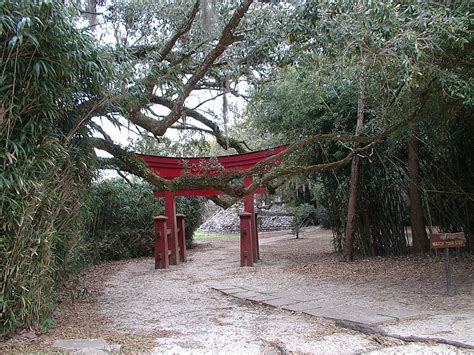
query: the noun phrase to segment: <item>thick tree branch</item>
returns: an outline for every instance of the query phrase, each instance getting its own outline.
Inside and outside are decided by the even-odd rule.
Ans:
[[[183,107],[186,99],[199,82],[206,75],[213,64],[223,53],[229,46],[239,39],[234,33],[251,4],[254,0],[243,0],[239,7],[235,11],[231,18],[225,27],[218,42],[195,70],[184,86],[178,97],[174,102],[171,112],[162,120],[154,122],[155,120],[145,116],[140,112],[140,108],[136,107],[128,110],[131,119],[137,124],[148,130],[150,126],[153,130],[152,133],[156,135],[163,136],[166,130],[179,120],[183,111]],[[158,70],[158,66],[170,53],[175,44],[180,37],[189,31],[199,9],[199,0],[195,4],[191,13],[187,21],[160,50],[158,57],[151,69],[149,74],[144,81],[147,95],[152,95],[154,88],[154,78]]]
[[[162,120],[158,120],[154,118],[148,116],[142,113],[142,112],[138,110],[130,113],[126,114],[126,118],[138,126],[143,128],[151,133],[156,136],[163,136],[166,131],[169,127],[165,127]]]
[[[186,130],[199,132],[211,134],[212,136],[213,132],[213,131],[203,128],[202,128],[192,125],[185,123],[187,124],[181,124],[174,126],[170,127],[171,129],[182,130],[180,131]]]
[[[156,175],[150,171],[145,163],[131,153],[112,143],[100,138],[89,138],[94,147],[107,151],[115,157],[107,160],[107,164],[141,177],[153,185],[155,189],[173,191],[181,189],[193,189],[212,188],[223,192],[229,196],[239,198],[254,191],[260,186],[267,186],[276,180],[286,176],[335,170],[345,166],[351,162],[353,156],[365,153],[394,133],[416,120],[417,114],[416,110],[405,119],[393,125],[377,136],[361,136],[334,134],[323,134],[315,135],[291,145],[284,151],[261,161],[248,170],[242,171],[224,171],[213,167],[208,171],[204,170],[200,175],[191,175],[185,171],[178,177],[170,181]],[[363,148],[354,149],[344,158],[335,162],[305,166],[286,166],[282,164],[291,154],[300,151],[313,144],[324,141],[347,142],[365,144]],[[246,189],[243,185],[243,177],[249,175],[254,176],[254,182]],[[154,97],[152,102],[166,106],[172,104],[163,98]],[[193,110],[186,111],[186,113],[194,118],[198,117],[207,122],[205,117]],[[424,91],[424,94],[430,89],[431,82]],[[421,101],[423,106],[426,101],[424,95]],[[216,124],[210,121],[211,126]],[[156,124],[160,121],[153,120]]]
[[[180,176],[170,181],[154,174],[141,159],[137,158],[131,153],[112,143],[100,138],[89,138],[93,146],[111,153],[115,158],[101,159],[102,164],[111,168],[117,168],[143,178],[153,185],[155,189],[171,191],[182,189],[195,189],[212,188],[223,192],[229,196],[239,198],[254,191],[260,186],[266,186],[279,179],[286,176],[336,170],[349,164],[355,155],[364,154],[377,144],[385,140],[387,136],[396,130],[392,126],[388,130],[379,135],[371,137],[344,135],[315,135],[290,146],[286,151],[265,159],[245,171],[228,171],[212,168],[208,171],[204,170],[198,175],[190,174],[185,170]],[[320,141],[332,141],[353,142],[366,145],[364,147],[352,150],[345,158],[334,162],[305,166],[288,166],[280,163],[290,155]],[[254,182],[246,189],[243,185],[243,178],[249,175],[254,176]]]
[[[227,200],[222,198],[218,196],[208,196],[208,199],[215,203],[217,205],[223,208],[223,209],[227,209],[234,205],[240,199],[234,198],[232,198]]]
[[[165,120],[165,126],[169,127],[179,119],[183,110],[183,107],[186,99],[199,81],[203,78],[213,64],[233,42],[237,39],[233,34],[240,23],[243,17],[253,2],[253,0],[243,0],[240,6],[236,10],[225,27],[221,36],[217,44],[208,54],[185,85],[184,86],[182,91],[175,102],[174,106],[170,113]]]
[[[118,168],[123,171],[131,173],[144,179],[158,189],[166,190],[170,190],[172,186],[171,182],[153,173],[143,161],[130,152],[113,143],[100,138],[92,137],[88,137],[87,139],[93,147],[107,152],[113,156],[113,158],[98,158],[102,168],[116,169]]]
[[[153,93],[154,85],[154,75],[157,70],[158,66],[167,56],[169,54],[180,37],[187,33],[191,28],[193,22],[199,10],[200,2],[201,1],[197,0],[194,5],[192,10],[186,21],[173,35],[163,46],[160,50],[157,58],[154,63],[148,76],[145,81],[145,85],[148,93],[151,94]]]
[[[377,142],[373,142],[361,148],[355,149],[344,158],[334,162],[305,166],[296,166],[286,167],[280,166],[276,167],[259,179],[255,179],[253,183],[242,192],[245,195],[252,192],[260,186],[266,185],[277,179],[285,176],[289,176],[312,173],[320,173],[326,171],[333,171],[341,168],[351,163],[353,157],[360,154],[363,154],[375,146]]]
[[[249,151],[244,143],[230,137],[226,137],[223,133],[220,128],[216,123],[209,119],[199,112],[189,108],[183,106],[182,110],[187,116],[191,117],[196,120],[208,127],[212,132],[218,144],[225,149],[231,148],[235,149],[239,153],[244,153]],[[158,104],[166,107],[171,109],[174,105],[174,102],[168,99],[161,97],[155,96],[151,99],[151,103]],[[159,121],[154,121],[158,124]]]

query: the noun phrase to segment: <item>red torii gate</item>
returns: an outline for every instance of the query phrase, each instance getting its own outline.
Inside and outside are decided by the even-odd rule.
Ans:
[[[186,248],[184,228],[184,215],[176,214],[175,201],[175,196],[210,196],[224,194],[220,191],[212,189],[183,189],[172,192],[166,191],[154,191],[154,197],[165,197],[165,216],[155,216],[155,268],[168,268],[169,264],[177,265],[181,262],[186,262]],[[235,170],[243,171],[252,168],[255,164],[264,159],[270,157],[286,150],[289,146],[285,145],[265,150],[233,155],[215,157],[185,158],[168,157],[142,154],[135,155],[143,160],[153,172],[159,176],[170,180],[181,175],[184,170],[193,175],[203,175],[204,171],[199,167],[206,166],[212,166],[212,162],[217,161],[220,167],[228,171]],[[241,266],[251,266],[259,260],[259,247],[256,220],[256,214],[254,208],[254,194],[266,192],[264,187],[259,187],[252,193],[244,197],[244,212],[240,214],[240,244]],[[248,187],[252,182],[252,175],[244,176],[244,187]]]

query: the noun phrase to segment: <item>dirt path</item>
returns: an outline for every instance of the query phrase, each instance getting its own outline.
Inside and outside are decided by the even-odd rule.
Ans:
[[[191,252],[189,262],[165,271],[153,271],[149,258],[130,263],[109,281],[105,292],[99,301],[101,312],[108,318],[113,320],[112,327],[135,332],[166,330],[171,336],[159,339],[155,351],[175,353],[191,352],[196,353],[222,352],[227,353],[260,353],[266,350],[286,349],[301,352],[308,352],[318,348],[335,351],[342,345],[350,352],[371,348],[371,342],[366,336],[343,331],[344,335],[330,322],[306,316],[249,304],[224,295],[210,288],[210,284],[220,280],[244,280],[256,273],[255,269],[238,267],[238,251],[233,242],[213,242],[213,246],[203,246]]]
[[[449,310],[450,299],[444,303],[434,299],[432,294],[420,293],[411,286],[411,280],[405,281],[409,289],[404,291],[387,288],[387,281],[379,280],[378,274],[386,274],[378,260],[351,265],[354,271],[336,269],[341,263],[331,259],[335,255],[330,252],[330,240],[326,231],[314,231],[305,235],[303,239],[296,240],[286,233],[262,234],[262,261],[256,268],[239,268],[239,240],[214,241],[200,245],[190,253],[189,262],[165,271],[154,271],[151,259],[137,260],[129,263],[107,283],[105,292],[99,300],[100,312],[111,321],[110,326],[129,332],[151,332],[164,329],[170,336],[159,338],[154,351],[170,353],[251,353],[274,352],[346,353],[365,352],[402,344],[385,339],[381,341],[370,336],[336,327],[332,321],[254,304],[223,295],[211,288],[214,284],[250,287],[262,291],[271,291],[290,296],[296,292],[308,295],[320,294],[328,298],[335,297],[372,304],[378,302],[395,306],[401,303],[427,312],[435,302],[438,308]],[[469,306],[471,295],[461,291],[455,302]],[[338,282],[333,273],[346,275],[342,282]],[[375,280],[370,286],[367,282],[371,279]],[[363,270],[364,275],[354,276]],[[368,273],[372,267],[377,272]],[[397,263],[392,261],[391,269]]]
[[[297,241],[286,232],[261,233],[261,261],[253,268],[239,268],[239,238],[201,242],[189,254],[188,262],[165,270],[154,270],[151,257],[101,265],[84,274],[71,297],[74,301],[60,304],[56,327],[46,334],[39,336],[25,334],[0,347],[0,351],[17,352],[50,351],[53,340],[63,338],[102,338],[110,342],[124,344],[124,352],[147,352],[171,354],[218,354],[357,353],[468,353],[467,349],[434,343],[407,343],[390,337],[370,335],[336,326],[331,320],[253,303],[226,295],[211,288],[216,285],[238,287],[277,294],[282,297],[319,298],[324,305],[334,302],[343,306],[347,305],[396,307],[421,312],[454,317],[456,322],[473,313],[472,296],[474,266],[473,257],[458,257],[453,259],[454,281],[458,291],[454,297],[444,296],[443,262],[441,257],[373,258],[342,264],[332,252],[330,232],[313,229]],[[402,326],[397,322],[393,322],[392,327]],[[419,329],[416,324],[407,330]]]

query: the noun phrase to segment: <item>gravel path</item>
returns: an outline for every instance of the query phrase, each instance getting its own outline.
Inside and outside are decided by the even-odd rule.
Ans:
[[[368,303],[379,302],[395,306],[401,302],[422,311],[432,311],[435,296],[410,289],[398,294],[393,287],[385,288],[374,270],[371,276],[373,282],[352,275],[338,262],[333,263],[334,254],[330,252],[330,238],[327,232],[315,230],[297,241],[285,233],[261,234],[261,252],[263,261],[253,268],[239,268],[239,239],[232,239],[202,243],[189,253],[189,262],[166,270],[154,270],[152,259],[142,259],[130,261],[105,283],[105,289],[98,301],[99,311],[109,322],[108,327],[137,334],[161,331],[166,335],[156,339],[155,353],[229,353],[259,354],[264,353],[350,353],[369,352],[398,353],[406,351],[413,353],[463,353],[461,349],[441,344],[406,344],[398,340],[367,335],[337,327],[332,321],[250,303],[227,296],[211,288],[214,284],[252,287],[261,291],[269,290],[289,295],[298,292],[302,294],[324,294],[329,298],[333,297]],[[372,263],[354,263],[345,265],[364,274],[371,269],[380,271],[382,264]],[[473,296],[462,288],[456,299],[461,304],[470,305]],[[450,301],[438,302],[438,309],[448,310]],[[341,281],[334,272],[347,276]]]
[[[124,344],[123,353],[190,354],[342,354],[360,353],[381,354],[459,354],[470,353],[467,349],[432,342],[428,343],[407,342],[378,334],[367,334],[339,327],[332,321],[319,317],[249,302],[213,289],[218,284],[221,289],[230,286],[304,301],[306,297],[320,301],[324,310],[336,305],[364,308],[377,307],[411,310],[417,314],[426,313],[428,317],[384,323],[382,330],[395,334],[474,341],[474,313],[472,299],[474,280],[474,258],[470,256],[455,256],[452,260],[456,292],[453,297],[446,297],[444,287],[443,258],[439,256],[410,256],[398,258],[368,258],[349,263],[340,262],[337,255],[332,252],[330,232],[314,229],[304,233],[303,238],[296,240],[286,232],[261,233],[261,261],[254,268],[240,268],[239,263],[239,238],[201,242],[189,254],[189,262],[166,270],[155,270],[152,258],[129,260],[98,265],[82,273],[64,288],[54,321],[55,326],[44,334],[26,330],[9,339],[0,342],[0,353],[51,353],[54,341],[60,339],[101,338],[110,343]]]

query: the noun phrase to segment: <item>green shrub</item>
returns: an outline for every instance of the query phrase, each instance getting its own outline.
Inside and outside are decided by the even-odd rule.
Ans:
[[[93,185],[92,209],[94,213],[94,220],[91,226],[90,232],[86,240],[91,260],[94,262],[144,256],[152,255],[153,239],[152,231],[153,217],[159,210],[158,200],[154,198],[148,185],[137,183],[130,186],[124,179],[115,179],[98,182]]]
[[[131,185],[122,179],[117,178],[96,183],[93,188],[93,200],[91,209],[95,211],[94,220],[91,226],[89,235],[86,242],[91,260],[95,262],[153,255],[153,217],[163,213],[163,199],[154,197],[150,186],[145,183],[138,182]],[[197,197],[177,197],[176,202],[177,213],[185,214],[186,237],[187,245],[191,247],[193,234],[201,222],[204,199]]]
[[[178,197],[176,200],[176,205],[177,213],[181,213],[185,215],[185,222],[186,242],[187,248],[192,248],[193,236],[195,232],[202,223],[203,221],[204,208],[206,201],[206,199],[202,197],[190,196],[192,197]]]
[[[47,324],[52,312],[58,283],[70,270],[79,254],[87,213],[84,202],[88,198],[87,189],[92,177],[90,162],[91,149],[79,143],[78,132],[74,130],[79,119],[77,107],[82,100],[94,97],[98,82],[107,82],[102,76],[102,67],[97,58],[98,50],[92,38],[76,30],[62,3],[57,1],[0,1],[0,73],[0,210],[0,315],[1,333],[8,333],[22,327],[40,327]]]
[[[302,228],[308,224],[310,219],[315,216],[316,210],[312,204],[304,203],[297,206],[291,207],[289,209],[293,216],[292,219],[292,227],[296,238],[298,238]]]

